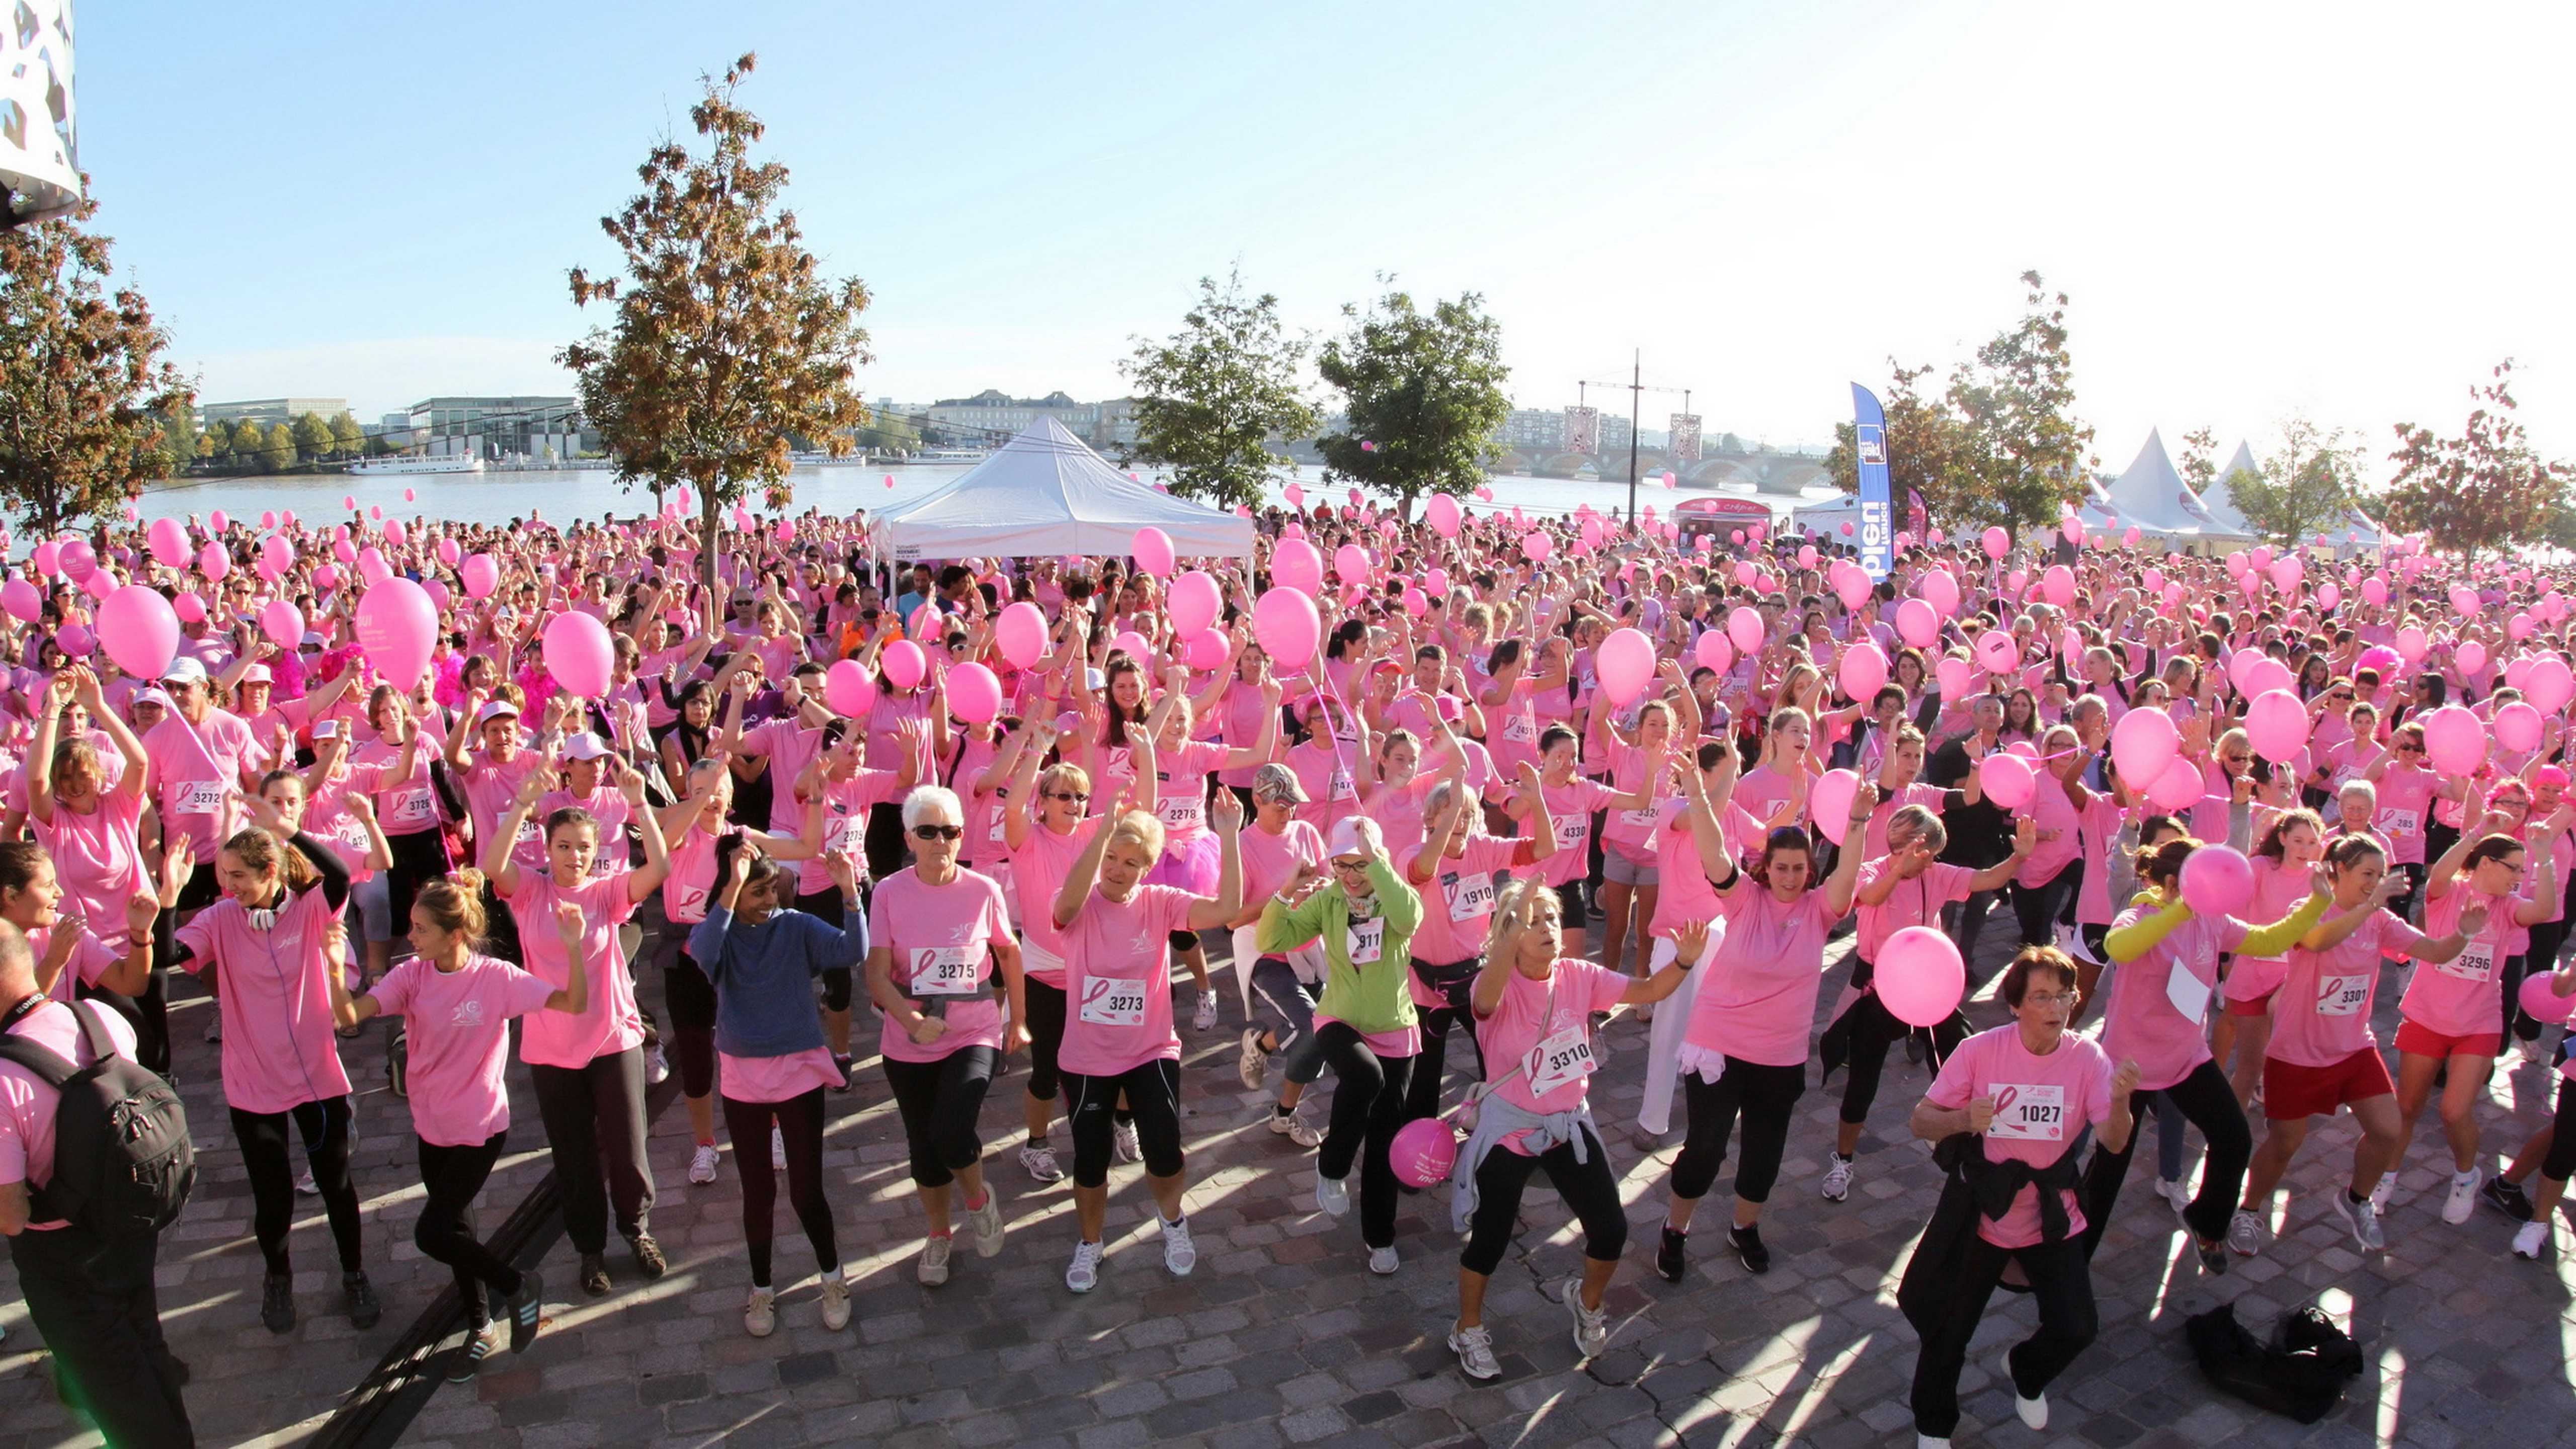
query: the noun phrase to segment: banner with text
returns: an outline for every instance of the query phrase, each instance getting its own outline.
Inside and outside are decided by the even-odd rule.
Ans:
[[[1858,543],[1861,565],[1873,580],[1884,579],[1892,568],[1893,522],[1883,409],[1873,394],[1859,384],[1853,384],[1859,513]]]

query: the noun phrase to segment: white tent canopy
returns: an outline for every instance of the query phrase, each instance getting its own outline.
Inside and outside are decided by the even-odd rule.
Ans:
[[[1840,537],[1839,525],[1847,521],[1859,526],[1860,510],[1856,495],[1846,494],[1832,500],[1797,506],[1791,516],[1791,526],[1796,532]]]
[[[1064,555],[1126,556],[1139,529],[1152,525],[1170,536],[1177,556],[1250,557],[1255,533],[1251,521],[1164,494],[1121,473],[1052,417],[1042,417],[969,472],[933,494],[888,508],[876,516],[880,546],[901,563],[927,559]]]
[[[2235,504],[2227,479],[2239,471],[2260,476],[2260,471],[2248,444],[2242,442],[2224,467],[2219,470],[2208,489],[2200,495],[2203,505],[2220,526],[2252,537],[2259,536]]]
[[[2145,535],[2184,544],[2196,543],[2220,544],[2254,541],[2253,532],[2221,523],[2180,479],[2156,430],[2152,430],[2132,465],[2109,484],[2104,493],[2119,515]]]

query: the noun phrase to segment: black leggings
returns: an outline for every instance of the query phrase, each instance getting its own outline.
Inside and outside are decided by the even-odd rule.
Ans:
[[[1478,1203],[1459,1265],[1467,1271],[1490,1277],[1499,1265],[1515,1233],[1523,1190],[1533,1170],[1544,1170],[1555,1191],[1576,1216],[1585,1232],[1585,1257],[1594,1261],[1615,1261],[1622,1255],[1628,1230],[1613,1169],[1601,1141],[1586,1128],[1582,1130],[1586,1159],[1578,1163],[1572,1143],[1561,1143],[1533,1158],[1498,1145],[1489,1150],[1475,1173]]]
[[[1315,1039],[1337,1079],[1327,1132],[1318,1151],[1318,1176],[1339,1181],[1347,1178],[1356,1157],[1360,1164],[1361,1227],[1364,1241],[1371,1247],[1392,1247],[1398,1194],[1391,1162],[1392,1139],[1406,1121],[1407,1082],[1417,1066],[1414,1057],[1378,1057],[1355,1027],[1336,1020],[1318,1028]]]
[[[1028,1020],[1030,1068],[1026,1096],[1039,1101],[1052,1102],[1058,1094],[1060,1076],[1058,1057],[1066,1023],[1066,992],[1061,988],[1024,976],[1024,1002]]]
[[[871,876],[879,881],[885,879],[902,870],[907,851],[900,803],[881,802],[871,806],[862,841],[862,849]]]
[[[1850,1023],[1846,1068],[1847,1076],[1839,1117],[1841,1123],[1858,1126],[1865,1124],[1879,1088],[1889,1047],[1919,1033],[1931,1038],[1930,1059],[1935,1069],[1964,1038],[1956,1015],[1930,1029],[1913,1028],[1893,1016],[1874,992],[1857,999],[1845,1014]],[[1854,985],[1868,985],[1870,963],[1856,963]]]
[[[2253,1148],[2250,1127],[2227,1077],[2214,1060],[2205,1060],[2181,1081],[2159,1091],[2135,1093],[2132,1105],[2141,1123],[2154,1098],[2168,1099],[2202,1134],[2208,1146],[2201,1189],[2182,1215],[2193,1233],[2206,1242],[2224,1238],[2239,1197]],[[2082,1200],[2087,1224],[2082,1240],[2088,1258],[2095,1251],[2109,1222],[2141,1134],[2133,1131],[2125,1147],[2116,1153],[2098,1143],[2083,1175]]]
[[[2016,882],[2012,887],[2012,900],[2024,946],[2050,945],[2054,939],[2054,927],[2061,918],[2068,919],[2082,879],[2083,864],[2080,858],[2063,866],[2056,875],[2038,887],[2025,887]]]
[[[621,1235],[631,1239],[646,1232],[655,1193],[646,1147],[644,1055],[640,1046],[598,1057],[579,1068],[532,1065],[530,1071],[562,1200],[566,1235],[579,1254],[602,1253],[612,1212]]]
[[[676,934],[661,947],[665,1010],[670,1020],[666,1038],[676,1049],[685,1097],[705,1098],[713,1091],[716,1063],[713,1032],[717,1014],[717,999],[711,984],[681,943],[685,938],[676,922],[671,929]]]
[[[1743,1119],[1741,1155],[1735,1182],[1735,1196],[1750,1203],[1764,1203],[1777,1179],[1794,1106],[1804,1090],[1805,1063],[1776,1066],[1753,1064],[1727,1055],[1719,1081],[1710,1084],[1694,1071],[1684,1076],[1688,1125],[1685,1144],[1673,1167],[1672,1191],[1676,1197],[1694,1201],[1706,1195],[1719,1172],[1740,1109]]]
[[[1112,1156],[1113,1108],[1123,1095],[1133,1118],[1147,1173],[1164,1178],[1178,1176],[1186,1165],[1177,1106],[1180,1067],[1176,1059],[1155,1058],[1114,1076],[1061,1073],[1068,1100],[1068,1118],[1075,1154],[1074,1181],[1081,1188],[1104,1187]]]
[[[393,864],[386,874],[390,921],[395,939],[405,939],[409,928],[411,909],[421,886],[447,875],[453,867],[448,855],[444,832],[435,826],[408,834],[386,836]]]
[[[2009,1261],[2018,1258],[2037,1304],[2038,1330],[2009,1351],[2007,1362],[2017,1395],[2035,1398],[2095,1339],[2099,1319],[2089,1275],[2089,1258],[2082,1244],[2074,1239],[2016,1249],[2000,1248],[1974,1235],[1943,1304],[1941,1320],[1923,1337],[1911,1390],[1911,1405],[1918,1434],[1946,1439],[1959,1419],[1957,1381],[1985,1308]]]
[[[1481,957],[1474,957],[1444,966],[1415,960],[1413,970],[1424,986],[1443,997],[1446,1005],[1419,1010],[1421,1049],[1413,1067],[1404,1102],[1404,1119],[1408,1121],[1437,1114],[1445,1069],[1446,1043],[1452,1024],[1464,1023],[1467,1042],[1476,1051],[1479,1080],[1484,1074],[1481,1047],[1475,1036],[1470,999],[1475,978],[1481,967]]]
[[[265,1114],[230,1108],[230,1118],[254,1195],[254,1232],[271,1275],[291,1272],[287,1242],[294,1215],[294,1179],[287,1139],[290,1118],[300,1135],[329,1221],[343,1273],[361,1269],[361,1225],[359,1205],[349,1170],[351,1100],[343,1096],[299,1104],[287,1111]]]
[[[845,926],[845,904],[837,887],[828,885],[824,891],[796,896],[794,902],[795,909],[818,918],[838,929]],[[845,1012],[850,1009],[853,997],[852,971],[847,967],[829,967],[820,971],[824,1006],[831,1011]]]
[[[2561,1078],[2553,1121],[2553,1135],[2541,1169],[2543,1176],[2563,1183],[2576,1174],[2576,1079]]]
[[[144,993],[134,999],[137,1018],[137,1061],[154,1071],[168,1075],[172,1066],[166,1007],[168,963],[176,957],[175,934],[182,914],[191,914],[219,900],[221,892],[213,861],[199,860],[182,888],[175,907],[158,911],[153,928],[153,964]]]
[[[784,1102],[754,1103],[723,1097],[722,1112],[734,1147],[733,1158],[741,1181],[743,1224],[754,1287],[771,1286],[776,1186],[767,1146],[773,1120],[784,1143],[789,1198],[815,1254],[818,1268],[827,1275],[839,1266],[834,1223],[822,1186],[821,1152],[825,1110],[823,1089],[818,1086]]]
[[[977,1045],[960,1048],[933,1062],[907,1062],[888,1057],[881,1059],[905,1130],[912,1181],[922,1188],[945,1187],[953,1181],[954,1173],[977,1165],[984,1149],[977,1128],[979,1112],[1000,1058],[997,1048]]]
[[[415,1229],[415,1244],[424,1255],[451,1268],[470,1323],[478,1329],[489,1322],[485,1284],[505,1299],[522,1288],[522,1272],[493,1254],[475,1237],[472,1205],[505,1145],[506,1130],[475,1146],[440,1146],[418,1139],[418,1158],[427,1199]]]
[[[1974,980],[1977,945],[1994,902],[2003,891],[1975,891],[1965,900],[1943,907],[1943,928],[1954,940]]]

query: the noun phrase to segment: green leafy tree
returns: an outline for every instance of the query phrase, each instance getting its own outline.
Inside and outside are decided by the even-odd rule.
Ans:
[[[319,460],[333,448],[333,438],[330,426],[318,413],[308,411],[295,419],[290,430],[300,460],[308,462]]]
[[[2472,387],[2473,408],[2459,437],[2437,439],[2429,429],[2398,423],[2399,446],[2389,455],[2398,467],[2387,492],[2385,524],[2398,532],[2421,532],[2434,548],[2475,558],[2482,553],[2542,539],[2551,505],[2563,502],[2570,471],[2566,462],[2541,460],[2530,447],[2510,392],[2511,358],[2493,368],[2492,382]]]
[[[1307,344],[1285,334],[1274,294],[1247,297],[1237,270],[1220,287],[1212,277],[1200,279],[1200,301],[1185,314],[1182,329],[1160,343],[1140,338],[1122,370],[1136,387],[1136,444],[1124,450],[1126,461],[1142,460],[1171,468],[1170,492],[1227,506],[1257,502],[1271,470],[1289,461],[1270,452],[1270,440],[1310,437],[1317,421],[1298,384]]]
[[[1395,499],[1400,515],[1410,519],[1415,502],[1425,493],[1467,494],[1486,482],[1483,464],[1497,452],[1494,440],[1510,408],[1501,384],[1509,374],[1499,355],[1499,325],[1473,291],[1424,312],[1383,273],[1378,280],[1390,289],[1364,312],[1352,304],[1343,308],[1350,330],[1324,344],[1316,360],[1321,377],[1344,398],[1345,428],[1316,440],[1331,481],[1344,481]]]
[[[1952,497],[1958,519],[1976,525],[2001,524],[2016,532],[2057,520],[2063,503],[2081,500],[2093,430],[2073,417],[2074,393],[2064,293],[2049,293],[2039,272],[2021,275],[2027,293],[2024,318],[1980,348],[1975,358],[1952,373],[1947,400],[1964,424],[1965,447],[1958,463],[1965,486]]]
[[[2215,459],[2216,438],[2211,428],[2203,426],[2184,435],[2184,451],[2177,464],[2180,477],[2196,495],[2206,495],[2217,476]]]
[[[196,456],[196,416],[193,397],[176,400],[162,412],[162,470],[167,475],[177,475],[188,471]]]
[[[259,454],[259,465],[270,472],[283,472],[295,466],[301,451],[294,428],[283,422],[268,425],[265,435],[265,442]]]
[[[2339,522],[2358,494],[2359,474],[2356,443],[2340,429],[2329,431],[2304,418],[2295,417],[2282,425],[2283,448],[2261,460],[2259,474],[2237,469],[2225,478],[2233,504],[2251,526],[2277,546],[2294,547]]]
[[[199,463],[211,465],[221,458],[225,445],[219,442],[214,432],[210,430],[199,435],[195,441],[194,459]]]
[[[1924,498],[1927,515],[1938,524],[1967,516],[1961,495],[1976,483],[1961,467],[1967,448],[1963,423],[1942,396],[1924,394],[1919,384],[1934,371],[1929,365],[1908,369],[1889,359],[1893,382],[1881,394],[1891,498],[1901,521],[1910,491]],[[1858,490],[1856,425],[1849,421],[1836,424],[1836,442],[1823,464],[1830,476],[1846,489]]]
[[[331,420],[332,452],[339,457],[353,457],[363,451],[366,439],[362,427],[350,412],[344,411]]]
[[[784,164],[751,159],[764,125],[734,98],[756,61],[746,53],[719,80],[707,77],[690,119],[708,149],[695,156],[676,139],[654,146],[639,171],[644,189],[601,227],[624,254],[624,275],[595,278],[578,266],[568,276],[575,305],[612,305],[615,322],[562,349],[557,360],[577,375],[582,406],[615,459],[621,484],[696,488],[706,546],[699,551],[710,626],[719,598],[717,537],[724,510],[759,491],[772,506],[785,507],[793,437],[819,439],[834,456],[847,455],[868,412],[856,385],[857,368],[870,359],[859,318],[871,299],[859,278],[827,279],[805,245],[795,215],[779,204],[789,176]]]
[[[169,419],[192,403],[195,389],[162,355],[168,343],[141,291],[130,286],[112,290],[111,240],[88,229],[96,205],[86,200],[61,217],[0,230],[0,502],[19,514],[32,534],[49,535],[80,519],[111,516],[169,470]]]
[[[867,422],[858,429],[855,438],[856,445],[873,450],[912,452],[923,446],[921,430],[914,422],[900,414],[873,408],[869,410]]]

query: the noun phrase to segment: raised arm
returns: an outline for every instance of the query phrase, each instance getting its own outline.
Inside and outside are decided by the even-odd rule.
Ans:
[[[1242,805],[1230,790],[1219,790],[1208,812],[1209,823],[1220,841],[1221,863],[1217,894],[1213,899],[1201,898],[1192,903],[1189,914],[1190,930],[1213,931],[1226,926],[1240,912],[1242,887],[1240,835],[1243,822]]]
[[[1825,882],[1826,902],[1833,916],[1838,919],[1850,911],[1864,850],[1859,842],[1864,841],[1869,819],[1879,800],[1874,785],[1864,782],[1856,787],[1850,804],[1845,839],[1848,848],[1838,851],[1835,867]]]

